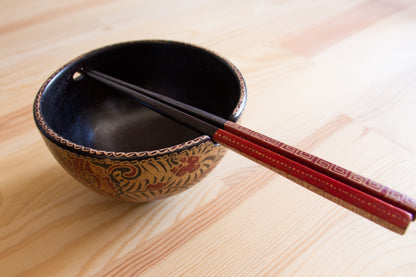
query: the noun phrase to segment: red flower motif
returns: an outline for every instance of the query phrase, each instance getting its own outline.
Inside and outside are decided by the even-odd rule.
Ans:
[[[198,164],[199,158],[198,156],[192,156],[187,158],[185,157],[180,160],[183,164],[182,166],[172,168],[170,171],[176,175],[176,176],[181,177],[185,175],[187,173],[191,173],[197,170],[200,166],[199,162]]]
[[[164,187],[168,184],[166,183],[159,183],[155,184],[149,185],[148,184],[147,189],[159,189]]]

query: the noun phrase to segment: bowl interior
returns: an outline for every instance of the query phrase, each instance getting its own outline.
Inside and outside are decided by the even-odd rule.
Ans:
[[[79,145],[101,150],[121,152],[133,152],[153,150],[173,146],[202,135],[150,110],[129,97],[86,77],[77,81],[73,81],[73,75],[81,66],[97,70],[120,79],[168,96],[230,120],[236,120],[240,113],[233,113],[241,100],[245,90],[241,85],[240,80],[235,71],[227,62],[206,50],[180,43],[156,41],[142,41],[115,45],[96,50],[85,55],[66,66],[54,76],[44,89],[40,105],[40,112],[48,126],[58,135]]]

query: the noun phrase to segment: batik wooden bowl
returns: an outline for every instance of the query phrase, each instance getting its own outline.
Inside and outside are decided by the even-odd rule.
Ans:
[[[202,178],[219,162],[225,150],[206,136],[191,130],[150,110],[131,98],[86,77],[76,81],[72,77],[82,67],[88,67],[179,100],[233,121],[237,120],[244,108],[246,97],[246,89],[243,78],[240,73],[231,63],[209,51],[189,44],[167,41],[135,41],[107,46],[87,53],[73,60],[54,73],[43,85],[37,95],[34,105],[34,118],[47,146],[59,163],[78,181],[89,188],[103,195],[122,200],[136,202],[145,202],[170,196],[185,190]]]

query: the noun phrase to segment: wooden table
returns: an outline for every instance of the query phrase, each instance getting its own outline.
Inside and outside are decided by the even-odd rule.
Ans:
[[[416,198],[416,2],[393,0],[341,1],[328,0],[310,1],[154,1],[58,1],[2,0],[0,13],[1,100],[0,135],[1,150],[0,211],[0,276],[89,276],[95,274],[109,276],[141,275],[146,276],[271,276],[282,275],[307,276],[414,276],[416,269],[416,224],[411,225],[404,236],[397,235],[307,190],[232,152],[228,152],[219,166],[195,187],[177,196],[147,204],[128,204],[107,199],[78,184],[57,164],[44,145],[32,119],[32,104],[37,90],[52,72],[71,59],[91,49],[126,40],[161,39],[184,41],[208,48],[228,58],[241,70],[247,83],[249,95],[243,123],[248,127],[310,152]]]

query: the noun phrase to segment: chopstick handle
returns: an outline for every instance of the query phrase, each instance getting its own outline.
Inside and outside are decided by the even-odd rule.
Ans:
[[[191,114],[196,117],[236,135],[260,145],[265,148],[296,161],[334,179],[344,183],[403,209],[412,214],[413,220],[416,218],[416,200],[410,197],[346,169],[336,165],[293,147],[244,127],[207,112],[165,96],[102,73],[88,68],[84,68],[80,70],[92,78],[104,79],[136,91],[152,98],[156,99],[173,107]]]
[[[207,122],[202,119],[189,114],[182,110],[171,106],[168,102],[158,100],[144,94],[140,93],[132,86],[128,87],[121,82],[109,79],[103,74],[95,74],[91,71],[81,70],[86,75],[111,87],[127,94],[133,97],[148,107],[162,114],[211,137],[218,142],[271,169],[291,180],[319,194],[324,197],[369,219],[385,227],[398,233],[403,234],[412,219],[412,215],[406,211],[330,177],[288,157],[272,149],[266,149],[271,145],[263,143],[255,144],[258,142],[251,137],[251,141],[245,139],[241,136],[233,134],[222,127],[211,125],[215,122]],[[227,124],[228,128],[240,129],[235,125]],[[259,133],[258,137],[265,137]]]
[[[412,220],[412,215],[408,212],[394,206],[379,199],[325,175],[276,153],[254,143],[246,140],[225,130],[218,129],[213,137],[214,140],[273,170],[279,174],[316,193],[336,203],[389,229],[398,233],[403,234]]]
[[[387,202],[409,212],[412,216],[412,220],[415,220],[416,210],[416,200],[410,197],[378,183],[339,166],[291,146],[247,128],[231,121],[227,121],[224,125],[225,130],[261,146],[286,157],[314,170],[350,186]]]

